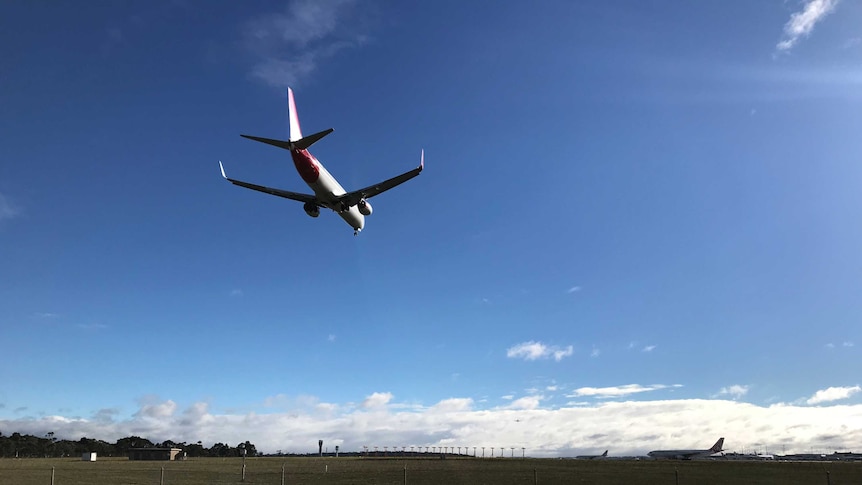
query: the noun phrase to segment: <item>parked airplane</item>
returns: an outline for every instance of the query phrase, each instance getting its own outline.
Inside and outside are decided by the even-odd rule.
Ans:
[[[292,89],[288,88],[289,130],[289,137],[288,141],[245,135],[240,136],[253,140],[289,150],[295,166],[301,177],[313,191],[314,195],[294,192],[263,186],[228,178],[221,162],[219,163],[223,177],[233,184],[250,189],[302,202],[305,212],[312,217],[318,217],[320,208],[328,208],[339,214],[354,230],[355,236],[364,228],[365,216],[372,215],[372,207],[368,199],[405,182],[417,176],[424,169],[424,149],[420,155],[420,163],[417,168],[382,182],[348,193],[316,158],[308,151],[309,147],[333,131],[332,128],[304,137],[302,135]]]
[[[606,458],[608,454],[608,450],[605,450],[603,454],[599,455],[585,455],[577,456],[574,458],[579,459],[601,459]]]
[[[689,460],[696,457],[709,456],[722,451],[724,440],[722,436],[710,449],[704,450],[657,450],[649,452],[648,456],[655,458],[674,459]]]

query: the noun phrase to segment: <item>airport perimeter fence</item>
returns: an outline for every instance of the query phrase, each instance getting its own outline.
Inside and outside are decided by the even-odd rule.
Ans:
[[[598,463],[575,460],[535,459],[424,459],[408,460],[386,459],[305,459],[286,461],[274,458],[250,459],[245,465],[236,459],[211,458],[181,462],[144,462],[112,460],[90,463],[79,462],[42,459],[0,460],[0,485],[200,485],[255,484],[259,485],[326,484],[336,485],[347,484],[473,484],[478,483],[538,485],[573,483],[603,485],[703,485],[737,483],[756,483],[762,485],[862,485],[862,463],[829,464],[805,463],[728,463],[604,461]]]

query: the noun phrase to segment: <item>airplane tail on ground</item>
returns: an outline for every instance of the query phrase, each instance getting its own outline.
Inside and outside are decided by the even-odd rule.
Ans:
[[[725,437],[721,437],[710,449],[711,452],[716,453],[721,452],[723,448],[724,438]]]
[[[599,456],[603,457],[607,457],[608,453],[608,450],[605,450],[602,455]]]

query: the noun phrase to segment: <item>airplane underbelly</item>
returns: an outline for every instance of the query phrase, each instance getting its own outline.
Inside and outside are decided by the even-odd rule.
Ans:
[[[308,184],[319,200],[325,203],[328,207],[334,211],[355,230],[361,230],[364,226],[364,217],[355,206],[350,207],[349,210],[341,212],[338,206],[337,197],[346,193],[342,187],[330,176],[323,175],[317,181]]]
[[[359,212],[357,207],[353,206],[347,211],[339,213],[343,220],[356,230],[361,230],[364,226],[364,216]]]

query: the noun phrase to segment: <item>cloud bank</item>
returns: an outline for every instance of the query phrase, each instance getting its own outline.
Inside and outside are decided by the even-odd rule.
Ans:
[[[595,405],[549,409],[540,407],[542,396],[527,396],[501,408],[479,409],[471,398],[446,398],[429,407],[399,403],[390,392],[374,392],[356,404],[323,403],[307,396],[300,399],[274,398],[288,407],[278,412],[237,414],[212,412],[208,403],[196,402],[183,409],[172,400],[142,402],[138,411],[123,421],[115,409],[99,410],[90,419],[59,416],[0,420],[0,429],[10,433],[15,431],[41,436],[52,431],[60,439],[97,438],[112,442],[124,436],[137,435],[157,441],[171,440],[193,442],[200,440],[208,446],[216,442],[239,443],[249,439],[260,451],[314,452],[319,438],[329,446],[339,445],[343,451],[360,450],[364,446],[509,446],[526,448],[526,455],[536,457],[573,456],[585,450],[610,448],[614,455],[641,455],[653,449],[704,447],[724,435],[728,451],[761,446],[784,449],[787,453],[857,449],[862,440],[862,405],[810,406],[779,404],[764,406],[722,399],[696,399],[602,402]],[[663,386],[620,386],[628,392],[642,392]],[[608,394],[607,388],[577,390],[582,395]],[[844,389],[844,395],[859,392],[857,386]],[[826,389],[823,395],[835,392]]]

